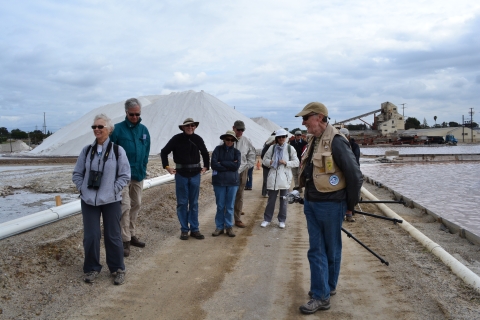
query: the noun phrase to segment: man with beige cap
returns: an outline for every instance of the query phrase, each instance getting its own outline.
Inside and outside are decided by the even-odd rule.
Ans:
[[[198,214],[198,200],[200,185],[200,175],[207,171],[209,168],[210,157],[203,139],[198,135],[194,133],[199,124],[191,118],[186,118],[179,128],[182,132],[172,137],[166,145],[161,151],[161,159],[164,167],[170,174],[174,174],[175,178],[177,205],[177,214],[181,227],[181,240],[188,240],[190,230],[190,236],[200,240],[204,239],[204,235],[200,233],[199,229]],[[173,159],[175,163],[175,168],[169,167],[168,155],[173,151]],[[203,167],[200,162],[200,153],[203,160]]]
[[[250,139],[242,135],[245,130],[245,125],[242,120],[235,121],[233,126],[233,130],[238,141],[233,144],[235,148],[240,151],[241,155],[241,162],[240,166],[238,170],[240,179],[240,184],[236,194],[234,209],[234,213],[235,225],[240,228],[244,228],[247,226],[241,221],[241,217],[243,206],[243,197],[245,185],[246,185],[248,169],[255,165],[256,155],[256,151]]]
[[[352,212],[358,202],[363,179],[358,164],[346,138],[328,123],[328,110],[322,103],[314,102],[308,104],[295,116],[303,119],[303,124],[310,135],[307,146],[303,153],[299,172],[300,178],[299,187],[305,187],[304,198],[304,212],[306,219],[310,245],[308,253],[311,275],[311,282],[309,294],[311,299],[299,308],[302,313],[311,314],[319,310],[326,310],[330,308],[330,297],[335,294],[340,270],[342,248],[341,231],[343,219],[345,212]]]

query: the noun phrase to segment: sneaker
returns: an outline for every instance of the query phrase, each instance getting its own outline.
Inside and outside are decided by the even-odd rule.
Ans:
[[[190,234],[190,236],[200,240],[205,238],[204,235],[201,234],[200,231],[194,231],[196,232],[191,231]]]
[[[336,290],[335,289],[330,291],[330,296],[332,296],[336,294]],[[308,294],[310,298],[313,298],[313,292],[311,291],[309,291]]]
[[[97,271],[91,271],[87,273],[86,273],[84,277],[84,281],[87,283],[94,283],[97,276],[98,276],[99,272]]]
[[[224,233],[224,230],[222,229],[215,229],[215,230],[212,234],[212,236],[217,237],[215,236],[219,236],[219,235]]]
[[[120,285],[124,284],[125,280],[125,271],[120,269],[116,272],[116,274],[114,280],[114,285]]]
[[[330,299],[323,300],[317,299],[311,299],[305,304],[299,307],[300,311],[305,314],[312,314],[319,310],[328,310],[330,307]]]
[[[263,221],[261,224],[261,227],[265,228],[266,227],[271,223],[267,221]]]
[[[181,232],[181,234],[180,239],[183,240],[187,240],[189,239],[189,235],[188,232]]]
[[[132,236],[131,238],[130,245],[143,248],[144,246],[145,248],[145,242],[141,242],[136,236]]]
[[[126,241],[128,242],[123,242],[124,253],[124,257],[128,257],[130,253],[130,241]]]
[[[353,216],[348,216],[348,214],[345,218],[345,221],[350,222],[354,222],[356,221],[354,217],[353,219]]]
[[[285,222],[279,222],[279,228],[284,229],[285,227]]]
[[[227,228],[226,230],[226,234],[230,237],[235,237],[236,235],[234,233],[232,228]]]

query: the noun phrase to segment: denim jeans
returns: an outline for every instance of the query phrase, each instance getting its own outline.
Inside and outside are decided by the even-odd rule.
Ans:
[[[175,173],[177,205],[177,214],[181,227],[181,231],[184,232],[192,231],[194,232],[199,231],[198,212],[198,201],[200,182],[200,173],[192,177],[184,177],[177,173],[176,175]]]
[[[216,229],[232,228],[234,221],[234,205],[235,197],[237,192],[238,186],[217,186],[213,185],[214,190],[216,199],[217,210],[216,212],[215,221]]]
[[[340,270],[342,248],[341,231],[344,213],[346,212],[346,202],[313,202],[305,200],[304,205],[304,212],[306,217],[310,247],[308,251],[308,256],[311,274],[311,285],[310,289],[313,293],[313,298],[318,299],[325,300],[330,297],[330,291],[336,289]]]
[[[251,189],[253,185],[253,173],[254,167],[253,167],[249,169],[248,170],[247,177],[247,181],[245,186],[246,188],[250,188]]]

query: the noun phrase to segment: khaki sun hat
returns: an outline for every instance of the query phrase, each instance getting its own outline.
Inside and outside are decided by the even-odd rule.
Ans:
[[[220,138],[222,141],[225,137],[230,136],[234,138],[235,138],[236,141],[238,141],[238,139],[235,135],[235,132],[232,130],[227,130],[226,133],[220,136]]]
[[[188,125],[193,123],[197,127],[199,126],[199,122],[196,122],[192,119],[194,118],[188,118],[184,120],[183,124],[179,125],[179,129],[183,131],[183,126]]]
[[[327,117],[328,117],[328,110],[325,105],[319,102],[311,102],[304,107],[302,111],[298,113],[295,117],[305,116],[306,115],[314,113],[317,114],[321,114]]]

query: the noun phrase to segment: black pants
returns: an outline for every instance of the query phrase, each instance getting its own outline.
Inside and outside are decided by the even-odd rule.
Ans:
[[[84,237],[83,242],[85,254],[83,272],[87,273],[91,271],[101,271],[102,267],[100,263],[100,245],[101,235],[100,216],[103,216],[104,239],[106,254],[106,259],[107,265],[111,273],[119,270],[125,270],[124,259],[123,244],[121,234],[120,221],[122,212],[120,201],[104,205],[96,206],[87,205],[82,199],[81,203],[84,231]]]
[[[267,181],[268,175],[270,168],[265,168],[267,167],[262,166],[263,172],[263,177],[262,192],[262,196],[266,196],[267,194]]]

